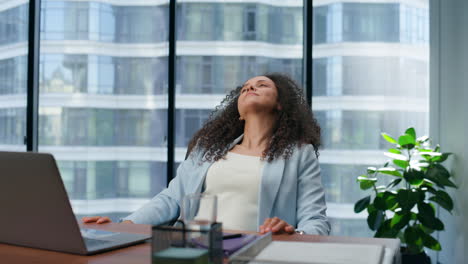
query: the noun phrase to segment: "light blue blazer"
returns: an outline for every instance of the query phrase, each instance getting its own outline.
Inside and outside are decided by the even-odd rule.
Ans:
[[[289,159],[278,158],[271,162],[265,162],[263,170],[259,195],[259,207],[257,223],[257,230],[266,218],[277,217],[283,220],[308,234],[328,235],[330,231],[330,225],[326,216],[326,208],[324,191],[321,182],[319,165],[312,145],[308,144],[301,147],[296,147]],[[193,151],[189,158],[181,163],[178,168],[176,177],[170,182],[169,186],[158,194],[142,207],[122,220],[132,220],[134,223],[155,225],[174,220],[179,217],[180,207],[183,197],[188,194],[201,193],[207,171],[213,162],[200,162],[202,158],[201,153]],[[235,146],[242,139],[243,134],[231,143],[230,148]]]

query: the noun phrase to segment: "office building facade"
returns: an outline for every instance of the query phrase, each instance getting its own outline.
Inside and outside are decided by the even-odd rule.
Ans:
[[[39,123],[39,151],[52,152],[58,161],[64,182],[77,215],[124,215],[136,209],[166,186],[167,134],[168,51],[169,9],[167,0],[128,0],[70,1],[42,0],[41,21]],[[320,156],[323,181],[335,234],[366,235],[355,229],[365,225],[365,216],[352,214],[352,204],[363,195],[354,179],[369,166],[382,162],[381,151],[387,146],[379,137],[380,130],[395,134],[402,132],[408,126],[415,126],[419,132],[427,132],[428,74],[428,3],[420,0],[384,1],[347,1],[315,0],[313,23],[313,87],[312,108],[322,127],[324,147]],[[303,80],[303,0],[205,1],[182,0],[177,2],[176,108],[175,160],[177,164],[184,159],[187,143],[227,92],[253,76],[268,72],[286,72],[299,82]],[[0,138],[0,149],[5,150],[24,150],[27,56],[28,1],[12,0],[0,2]]]

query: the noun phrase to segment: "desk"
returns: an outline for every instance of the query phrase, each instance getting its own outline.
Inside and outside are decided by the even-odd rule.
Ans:
[[[150,242],[91,256],[82,256],[51,251],[43,250],[0,244],[0,263],[17,264],[31,263],[40,264],[68,263],[71,264],[107,264],[111,263],[132,264],[150,264]],[[362,238],[307,235],[293,234],[295,235],[274,235],[272,240],[283,241],[323,242],[334,243],[380,244],[399,253],[399,241],[395,239]],[[92,224],[83,224],[82,227],[121,232],[151,234],[151,226],[147,225],[110,223],[102,225]]]

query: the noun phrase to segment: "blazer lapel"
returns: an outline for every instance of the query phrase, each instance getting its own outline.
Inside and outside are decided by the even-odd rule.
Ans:
[[[212,164],[214,162],[203,162],[202,165],[196,169],[200,171],[197,173],[196,174],[201,176],[197,177],[196,176],[196,181],[194,185],[197,188],[191,193],[202,193],[203,184],[206,177],[207,172],[209,168]]]
[[[259,206],[258,221],[258,225],[261,225],[265,219],[270,217],[277,194],[283,177],[285,164],[285,160],[283,158],[279,158],[269,163],[265,161],[265,164],[263,170],[260,189],[259,196]]]

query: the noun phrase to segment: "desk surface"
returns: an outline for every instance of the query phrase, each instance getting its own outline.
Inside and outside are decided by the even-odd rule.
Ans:
[[[0,259],[2,263],[16,264],[19,263],[51,264],[56,263],[85,264],[131,263],[134,264],[143,263],[147,264],[150,263],[150,243],[145,243],[137,245],[90,256],[82,256],[64,253],[36,249],[0,244]],[[362,238],[348,237],[319,236],[315,235],[301,235],[297,234],[289,235],[274,235],[272,240],[281,241],[325,242],[334,243],[380,244],[399,252],[399,242],[395,239]],[[151,225],[123,224],[111,223],[102,225],[92,224],[82,224],[83,227],[105,230],[125,232],[147,234],[151,234]]]

